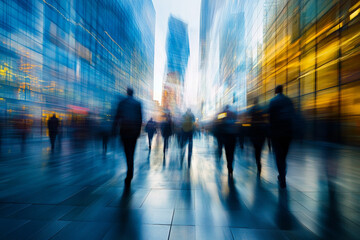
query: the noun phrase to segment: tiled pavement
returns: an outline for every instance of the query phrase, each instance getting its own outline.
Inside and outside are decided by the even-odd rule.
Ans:
[[[2,150],[0,165],[0,239],[7,239],[207,239],[357,239],[360,234],[360,176],[359,149],[345,147],[339,148],[309,144],[293,144],[290,152],[288,164],[288,190],[279,190],[276,181],[276,169],[272,155],[264,146],[263,159],[263,172],[260,179],[256,176],[256,166],[249,146],[243,150],[237,149],[234,176],[233,180],[228,178],[225,160],[216,161],[214,157],[214,140],[208,136],[203,136],[194,140],[194,148],[190,170],[187,166],[187,155],[182,166],[179,151],[173,141],[164,161],[162,150],[162,140],[155,137],[152,151],[148,152],[145,136],[138,141],[135,164],[135,176],[130,190],[124,190],[123,181],[126,169],[124,157],[117,142],[112,143],[107,154],[102,154],[101,143],[91,142],[74,148],[70,142],[63,142],[62,147],[51,154],[48,142],[28,143],[22,153],[19,145],[5,145]]]

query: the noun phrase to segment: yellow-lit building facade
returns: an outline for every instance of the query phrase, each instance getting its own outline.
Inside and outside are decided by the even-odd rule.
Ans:
[[[360,1],[344,0],[270,0],[264,2],[263,33],[263,39],[262,46],[258,46],[258,60],[247,69],[247,98],[248,106],[252,105],[254,97],[259,97],[262,103],[267,104],[274,95],[275,85],[283,84],[285,94],[291,98],[304,119],[304,126],[306,138],[324,140],[328,131],[323,127],[325,122],[333,121],[339,124],[332,124],[338,141],[353,144],[360,144],[360,28]]]

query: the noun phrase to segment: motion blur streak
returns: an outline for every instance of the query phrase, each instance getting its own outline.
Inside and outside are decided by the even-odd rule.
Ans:
[[[155,105],[152,99],[154,54],[155,10],[150,0],[132,2],[128,1],[49,1],[32,0],[28,1],[0,1],[2,14],[0,28],[1,47],[0,52],[1,103],[2,137],[11,138],[25,131],[26,138],[41,138],[47,135],[47,121],[54,112],[60,119],[63,137],[71,136],[70,126],[74,127],[90,121],[93,126],[112,118],[119,95],[124,94],[127,87],[131,86],[142,101],[146,112]]]
[[[205,239],[359,239],[360,233],[360,24],[360,0],[0,0],[0,239],[144,239],[148,240]]]

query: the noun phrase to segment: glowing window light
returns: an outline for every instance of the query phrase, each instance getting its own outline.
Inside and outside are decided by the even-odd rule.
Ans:
[[[217,120],[218,118],[219,120],[225,118],[227,115],[227,113],[225,112],[223,113],[218,114]]]
[[[351,14],[350,15],[350,21],[357,16],[360,12],[360,8],[359,8]]]

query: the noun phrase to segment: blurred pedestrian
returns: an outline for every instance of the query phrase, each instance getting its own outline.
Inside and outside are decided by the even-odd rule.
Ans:
[[[141,103],[133,98],[133,91],[131,88],[127,88],[127,98],[121,100],[118,106],[113,126],[114,134],[120,121],[120,137],[123,144],[127,165],[127,175],[125,181],[125,185],[129,186],[133,177],[134,167],[134,154],[137,140],[140,134],[142,122],[142,108]]]
[[[271,142],[274,151],[279,175],[278,176],[279,184],[281,188],[286,188],[286,158],[292,138],[292,133],[294,113],[294,109],[292,101],[287,97],[283,93],[283,85],[278,85],[275,89],[276,96],[270,101],[269,111],[270,129],[272,138]]]
[[[153,121],[153,118],[149,118],[151,119],[147,122],[145,129],[146,133],[147,131],[148,137],[149,150],[151,150],[152,140],[154,135],[157,131],[156,130],[156,122]]]
[[[258,98],[255,98],[254,102],[254,106],[250,109],[249,113],[251,120],[250,134],[250,139],[253,145],[254,149],[255,158],[257,166],[257,171],[259,177],[261,173],[261,154],[262,150],[265,140],[267,134],[266,133],[267,129],[266,128],[266,123],[263,110],[260,106],[258,102]]]
[[[49,119],[47,123],[48,125],[49,135],[51,146],[51,150],[54,150],[55,146],[55,144],[56,136],[57,136],[60,123],[58,117],[57,119],[56,114],[52,114],[54,115]]]
[[[161,131],[164,141],[163,145],[164,143],[163,149],[164,157],[165,159],[165,154],[167,149],[168,149],[169,138],[172,134],[173,130],[172,125],[173,125],[172,123],[171,114],[169,113],[167,113],[165,117],[165,121],[162,122],[161,127]]]
[[[220,118],[221,124],[220,134],[222,135],[223,143],[225,148],[225,152],[227,163],[228,173],[231,178],[233,175],[233,164],[236,141],[237,134],[235,125],[236,119],[236,114],[232,111],[230,110],[230,106],[226,105],[224,110],[218,118]]]
[[[111,135],[111,120],[109,119],[103,119],[101,122],[100,131],[100,135],[102,139],[102,141],[103,153],[106,154],[108,145],[109,139]]]
[[[192,150],[193,144],[193,140],[194,126],[195,118],[190,108],[189,108],[183,116],[182,127],[182,147],[181,145],[182,151],[184,151],[185,145],[188,144],[188,166],[190,166],[191,162]]]
[[[213,125],[213,134],[216,140],[217,144],[216,156],[217,160],[220,160],[222,156],[222,154],[224,143],[222,131],[221,126],[222,128],[222,123],[220,118],[219,120],[219,117],[221,113],[219,113],[216,118]]]

